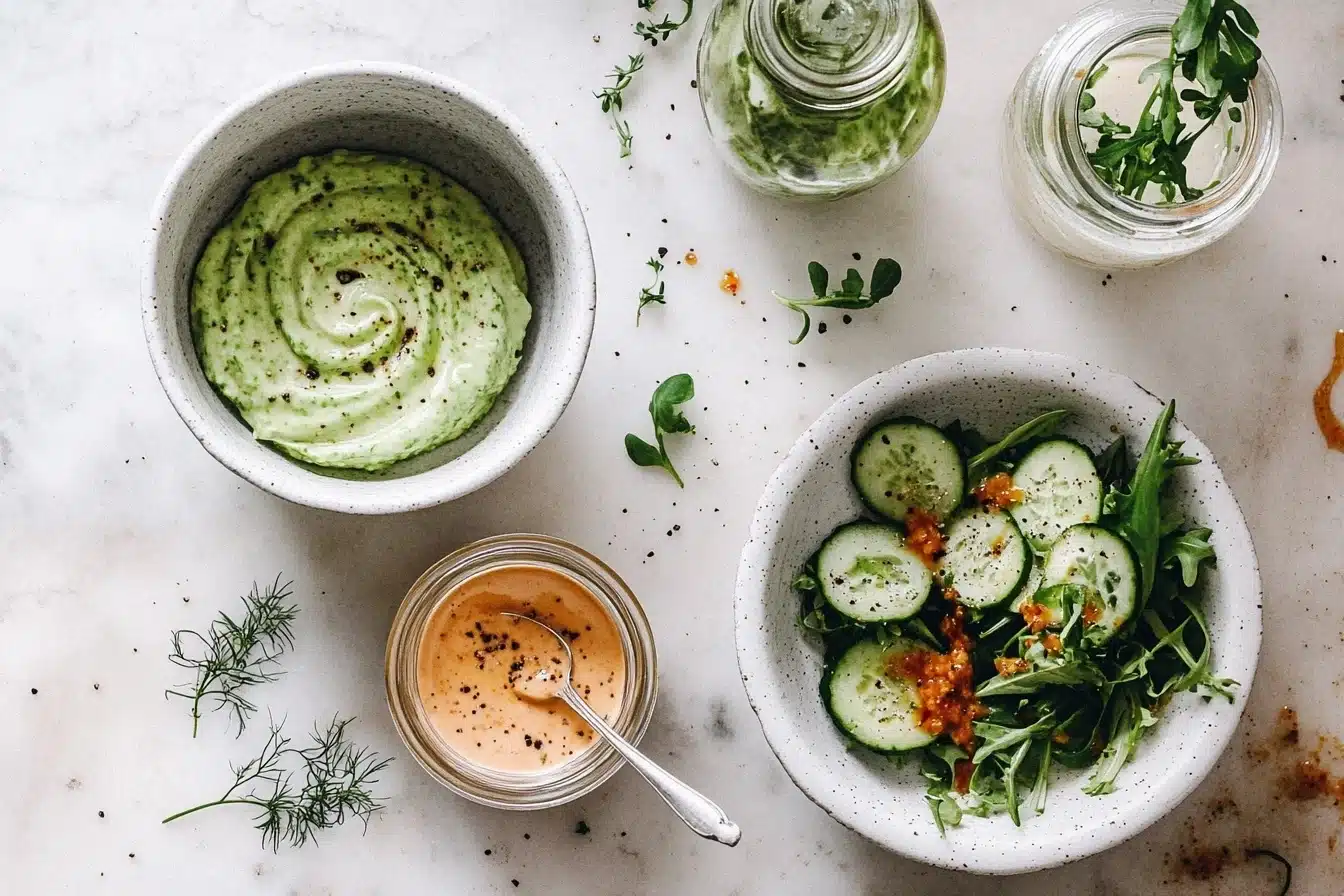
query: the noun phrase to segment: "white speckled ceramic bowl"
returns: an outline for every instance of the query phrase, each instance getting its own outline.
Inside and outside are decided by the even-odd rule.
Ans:
[[[263,88],[229,109],[193,141],[168,176],[154,210],[142,287],[143,321],[154,367],[173,406],[203,446],[225,466],[254,484],[291,501],[344,512],[387,513],[423,508],[461,497],[501,476],[537,445],[562,414],[578,382],[590,342],[596,307],[595,271],[583,213],[564,174],[517,119],[494,102],[445,77],[413,67],[374,63],[347,63],[302,71]],[[305,155],[338,148],[373,150],[416,159],[440,169],[475,193],[493,212],[516,242],[527,264],[533,310],[519,370],[490,412],[461,438],[378,474],[351,474],[302,465],[254,440],[248,427],[211,388],[196,357],[189,330],[188,309],[190,277],[204,244],[253,182]]]
[[[1040,411],[1061,407],[1074,411],[1062,431],[1097,449],[1123,432],[1140,451],[1163,403],[1126,377],[1060,356],[1007,349],[975,349],[924,356],[869,379],[846,394],[803,434],[772,478],[761,499],[739,569],[735,603],[737,650],[743,681],[769,743],[795,783],[833,818],[889,849],[929,864],[979,873],[1013,874],[1051,867],[1091,855],[1135,836],[1181,802],[1210,771],[1232,736],[1242,712],[1257,663],[1261,631],[1261,585],[1251,538],[1236,502],[1208,449],[1178,421],[1171,434],[1203,463],[1178,469],[1173,480],[1176,496],[1190,518],[1213,528],[1219,564],[1208,580],[1206,601],[1217,675],[1240,681],[1235,704],[1182,693],[1164,712],[1109,796],[1091,797],[1080,791],[1086,772],[1056,772],[1045,814],[1024,813],[1020,829],[1004,814],[986,819],[970,817],[940,838],[925,800],[917,763],[898,764],[849,745],[832,724],[819,701],[820,650],[797,624],[799,601],[789,584],[808,556],[834,527],[862,515],[862,507],[849,481],[849,457],[854,441],[871,425],[888,416],[911,414],[942,425],[958,418],[991,435],[1004,433]]]

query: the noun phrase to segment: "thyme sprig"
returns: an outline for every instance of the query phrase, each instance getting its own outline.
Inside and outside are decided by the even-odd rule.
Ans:
[[[261,833],[263,846],[278,852],[281,842],[297,848],[316,838],[317,832],[343,824],[349,818],[359,818],[366,827],[371,816],[384,805],[369,792],[369,785],[377,783],[377,776],[391,761],[368,749],[354,746],[346,737],[346,728],[353,720],[336,717],[324,731],[315,726],[311,734],[312,745],[302,748],[291,746],[291,740],[282,733],[283,723],[271,722],[269,737],[256,758],[232,769],[236,780],[220,798],[165,817],[165,824],[208,808],[226,805],[245,805],[256,809],[255,826]]]
[[[195,683],[165,693],[191,701],[192,733],[196,737],[204,703],[214,700],[213,709],[226,708],[233,712],[240,736],[249,717],[257,708],[243,693],[245,688],[273,680],[281,674],[276,667],[281,655],[293,645],[293,625],[298,609],[290,600],[292,583],[281,584],[279,576],[263,593],[256,584],[243,600],[245,611],[237,621],[222,610],[204,634],[191,630],[172,631],[172,652],[169,658],[176,665],[196,672]],[[199,655],[188,655],[192,647],[199,649]]]
[[[665,305],[665,284],[662,279],[662,273],[664,269],[664,265],[659,257],[655,256],[649,258],[646,264],[653,271],[653,281],[650,286],[642,288],[638,297],[637,320],[638,325],[644,307],[650,304],[655,304]]]
[[[622,116],[625,89],[631,84],[634,75],[643,68],[644,60],[643,53],[629,56],[626,67],[617,65],[607,77],[613,80],[613,84],[593,93],[599,99],[602,112],[612,116],[614,127],[620,141],[622,159],[631,155],[633,138],[628,123]]]
[[[1227,102],[1237,104],[1227,112],[1230,121],[1241,122],[1251,82],[1257,77],[1262,52],[1253,40],[1259,35],[1258,25],[1247,9],[1235,0],[1190,0],[1172,27],[1169,55],[1144,69],[1140,81],[1157,80],[1135,126],[1123,125],[1097,109],[1095,97],[1090,91],[1107,71],[1102,65],[1090,75],[1080,101],[1080,127],[1096,130],[1100,135],[1097,147],[1087,155],[1096,174],[1117,193],[1140,200],[1149,184],[1158,185],[1166,202],[1197,200],[1207,188],[1190,187],[1185,163],[1195,143],[1215,123]],[[1190,103],[1202,126],[1190,134],[1179,116],[1182,99]],[[1178,70],[1187,81],[1196,83],[1203,89],[1187,88],[1178,92],[1173,79]]]
[[[623,67],[618,64],[607,77],[613,81],[611,85],[593,93],[600,102],[602,113],[611,115],[614,129],[620,142],[620,158],[628,158],[632,153],[633,136],[628,122],[623,116],[624,92],[631,84],[635,74],[642,70],[645,58],[642,53],[628,57],[628,63]],[[683,16],[677,21],[666,15],[659,21],[649,20],[636,23],[634,30],[636,35],[656,47],[689,22],[693,12],[694,0],[683,0]],[[637,6],[641,11],[652,12],[658,0],[637,0]]]

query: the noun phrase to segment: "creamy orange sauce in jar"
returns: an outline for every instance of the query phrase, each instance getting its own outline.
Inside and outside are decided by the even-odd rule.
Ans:
[[[599,600],[576,579],[543,566],[517,565],[487,570],[458,585],[440,603],[429,620],[419,650],[416,685],[428,719],[442,739],[468,761],[502,772],[532,772],[552,768],[573,758],[599,740],[589,726],[559,700],[531,701],[514,691],[514,681],[527,670],[545,666],[560,669],[565,652],[550,633],[528,622],[499,615],[505,612],[534,616],[567,638],[574,658],[571,679],[574,688],[603,718],[614,722],[620,711],[627,673],[621,634]]]

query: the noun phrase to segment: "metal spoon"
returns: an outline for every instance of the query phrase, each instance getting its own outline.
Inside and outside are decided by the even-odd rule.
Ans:
[[[534,676],[516,679],[514,690],[528,700],[560,699],[606,739],[612,746],[652,787],[691,830],[703,837],[730,846],[735,846],[741,839],[740,828],[713,802],[659,766],[622,737],[587,704],[573,687],[570,680],[574,657],[566,639],[543,622],[531,617],[513,613],[501,613],[506,616],[527,621],[544,629],[554,636],[564,649],[567,662],[559,669],[541,668]]]

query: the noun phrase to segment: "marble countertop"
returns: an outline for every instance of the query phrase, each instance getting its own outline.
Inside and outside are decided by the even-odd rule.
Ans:
[[[941,118],[920,156],[886,186],[836,205],[794,208],[748,193],[713,156],[692,87],[695,33],[654,49],[627,103],[637,151],[627,166],[589,91],[637,45],[634,3],[428,0],[31,2],[0,9],[0,296],[0,760],[11,784],[0,807],[0,890],[10,893],[370,894],[374,893],[721,894],[1274,894],[1273,869],[1234,861],[1218,882],[1190,881],[1177,856],[1201,847],[1273,847],[1296,863],[1295,894],[1335,894],[1344,866],[1338,809],[1278,799],[1274,768],[1253,758],[1285,703],[1300,711],[1304,739],[1344,732],[1344,454],[1327,453],[1313,423],[1309,396],[1327,368],[1332,331],[1344,322],[1344,7],[1335,0],[1253,4],[1285,98],[1287,134],[1275,183],[1242,228],[1198,257],[1157,271],[1105,277],[1055,257],[1017,227],[1001,191],[997,160],[1001,106],[1022,65],[1083,0],[937,1],[948,37],[949,83]],[[1208,782],[1172,816],[1126,846],[1054,872],[998,881],[931,870],[883,852],[834,823],[791,786],[764,741],[737,679],[730,604],[737,559],[760,488],[798,433],[838,395],[872,373],[927,352],[986,343],[1067,352],[1124,372],[1180,403],[1181,416],[1216,451],[1249,519],[1265,580],[1265,640],[1260,672],[1241,734]],[[290,70],[353,58],[402,61],[452,75],[498,98],[534,128],[567,169],[590,220],[602,291],[594,345],[573,405],[541,447],[495,485],[450,506],[400,517],[356,518],[291,506],[238,480],[201,450],[162,395],[144,351],[137,280],[150,204],[171,163],[195,133],[238,96]],[[553,533],[602,553],[640,593],[659,639],[662,695],[645,747],[729,809],[746,834],[735,851],[695,839],[628,769],[580,803],[532,815],[491,811],[458,799],[426,778],[398,741],[383,702],[382,657],[389,620],[409,584],[435,559],[471,538],[518,529]],[[258,724],[236,741],[220,716],[208,717],[194,742],[185,706],[162,695],[181,678],[167,660],[170,629],[203,626],[252,584],[281,572],[294,579],[303,614],[287,676],[256,695],[298,729],[336,713],[357,714],[356,737],[397,760],[382,781],[389,807],[366,830],[348,826],[299,851],[264,852],[243,811],[222,809],[164,827],[161,817],[220,792],[264,732]],[[852,252],[897,257],[906,279],[892,299],[793,348],[795,321],[769,290],[806,287],[805,259],[842,266]],[[621,436],[644,427],[653,383],[682,369],[697,377],[696,437],[675,447],[687,490],[625,461]],[[666,308],[649,308],[635,330],[635,298],[656,248],[699,253],[698,267],[668,266]],[[716,288],[730,266],[744,284],[737,300]]]

